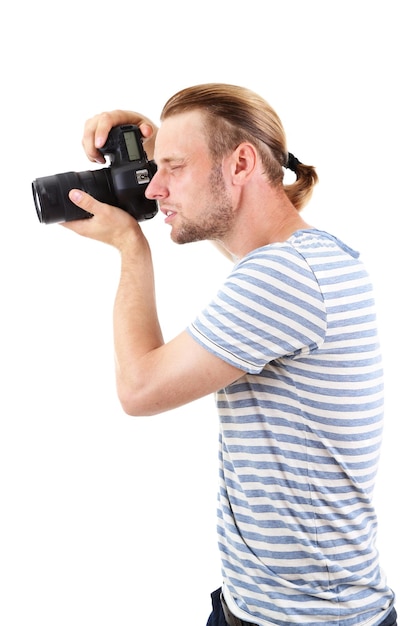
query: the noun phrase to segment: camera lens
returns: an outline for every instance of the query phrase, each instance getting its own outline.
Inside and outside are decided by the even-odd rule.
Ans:
[[[90,194],[100,201],[111,204],[115,204],[116,200],[112,191],[112,184],[111,177],[107,168],[94,171],[76,172],[68,172],[36,179],[32,184],[32,190],[36,211],[40,222],[47,224],[89,218],[91,214],[81,209],[71,202],[68,196],[69,191],[74,188],[80,189]]]
[[[36,211],[40,222],[42,222],[42,208],[38,190],[38,186],[35,180],[32,184],[32,190]]]

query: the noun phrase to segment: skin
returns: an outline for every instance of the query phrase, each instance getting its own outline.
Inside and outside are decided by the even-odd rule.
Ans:
[[[147,188],[146,195],[158,202],[174,242],[183,243],[205,239],[213,240],[228,255],[238,260],[255,248],[279,241],[284,241],[299,228],[309,228],[282,190],[272,188],[265,177],[256,149],[249,143],[242,143],[220,163],[213,164],[208,150],[201,112],[195,111],[179,114],[164,120],[158,130],[150,120],[134,112],[115,111],[96,116],[86,123],[83,144],[89,159],[103,162],[97,149],[103,145],[112,126],[123,123],[136,123],[146,139],[145,147],[149,157],[155,159],[158,169]],[[64,223],[64,227],[81,235],[109,244],[119,250],[121,261],[120,280],[114,304],[114,335],[117,391],[124,411],[130,415],[152,415],[172,409],[214,392],[230,384],[242,376],[243,372],[206,351],[185,330],[168,343],[164,342],[157,315],[151,250],[139,224],[126,212],[97,201],[83,191],[72,190],[69,197],[78,206],[94,215],[91,219]]]

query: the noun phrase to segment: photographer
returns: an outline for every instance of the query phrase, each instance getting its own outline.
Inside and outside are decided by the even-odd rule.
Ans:
[[[246,89],[230,85],[210,84],[186,88],[169,99],[163,109],[159,130],[150,120],[129,110],[98,114],[86,123],[83,143],[90,160],[105,162],[100,151],[112,126],[134,123],[143,133],[145,150],[158,167],[146,190],[146,197],[157,200],[173,241],[180,244],[211,239],[235,264],[216,297],[179,336],[165,344],[158,319],[150,248],[139,224],[128,212],[99,202],[81,190],[70,191],[71,201],[94,217],[64,224],[78,234],[110,244],[120,251],[121,273],[114,309],[114,332],[117,388],[121,404],[129,415],[152,415],[175,408],[208,394],[216,394],[220,425],[220,478],[218,520],[223,586],[212,594],[213,612],[208,621],[209,626],[239,625],[280,626],[293,624],[353,626],[395,626],[394,595],[380,569],[375,541],[377,523],[372,501],[383,414],[383,378],[371,284],[357,253],[332,235],[319,231],[304,221],[300,213],[310,197],[318,176],[313,166],[305,165],[288,152],[284,130],[276,113],[261,97]],[[287,186],[284,182],[285,168],[295,171],[296,180]]]

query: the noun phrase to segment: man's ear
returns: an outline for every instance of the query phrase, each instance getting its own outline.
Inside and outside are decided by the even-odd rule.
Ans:
[[[232,174],[235,184],[243,184],[247,182],[248,178],[250,178],[255,170],[258,158],[258,155],[253,145],[247,142],[243,142],[235,149],[232,155]]]

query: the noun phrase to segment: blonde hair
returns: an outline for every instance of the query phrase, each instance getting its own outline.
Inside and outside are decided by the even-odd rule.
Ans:
[[[314,167],[300,163],[297,159],[293,160],[296,179],[292,184],[283,184],[284,173],[283,169],[288,163],[288,153],[285,132],[281,121],[274,109],[259,95],[246,88],[233,85],[217,83],[209,83],[194,86],[181,90],[170,98],[164,106],[161,115],[161,120],[180,113],[198,109],[205,113],[209,150],[214,159],[218,159],[231,152],[242,142],[248,141],[254,145],[259,152],[266,174],[271,185],[276,186],[282,185],[288,197],[297,210],[301,210],[307,203],[311,196],[314,185],[319,181]]]

